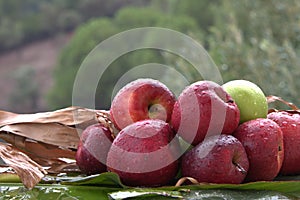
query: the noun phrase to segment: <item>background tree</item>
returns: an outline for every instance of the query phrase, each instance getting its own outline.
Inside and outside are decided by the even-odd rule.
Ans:
[[[24,0],[20,1],[16,0],[0,0],[0,51],[6,51],[29,42],[75,30],[70,42],[62,52],[54,73],[54,85],[48,96],[50,109],[56,108],[70,105],[74,78],[80,65],[89,52],[100,42],[117,33],[133,28],[155,26],[170,28],[187,34],[202,44],[209,53],[221,71],[224,82],[234,79],[247,79],[256,83],[264,90],[267,95],[274,94],[282,97],[299,105],[300,101],[298,89],[300,85],[298,78],[300,74],[299,58],[300,46],[300,2],[296,0],[288,0],[284,1],[276,0],[242,0],[238,1],[232,0],[190,0],[186,1],[174,0],[143,0],[139,1],[131,0],[124,1],[118,0]],[[175,67],[180,72],[186,75],[189,82],[201,79],[190,64],[177,56],[166,52],[148,49],[128,53],[115,60],[107,70],[98,88],[97,101],[97,108],[108,108],[114,85],[124,73],[128,72],[134,66],[142,65],[151,62],[155,62]]]
[[[48,96],[50,107],[54,108],[61,107],[70,106],[72,103],[72,92],[74,80],[77,72],[83,60],[94,47],[102,41],[110,36],[119,32],[119,29],[108,19],[103,18],[101,19],[95,19],[90,21],[86,24],[78,28],[70,42],[65,48],[61,54],[58,64],[54,72],[55,83]]]
[[[16,111],[21,110],[26,113],[27,112],[38,111],[38,106],[39,94],[38,85],[36,81],[35,80],[35,73],[34,69],[29,66],[25,66],[17,70],[13,75],[13,77],[16,81],[15,89],[12,92],[9,98],[11,99],[10,104],[11,109],[12,111]]]
[[[180,31],[189,34],[194,34],[200,37],[202,33],[193,19],[186,16],[181,16],[171,17],[159,11],[152,8],[148,8],[136,9],[132,7],[128,7],[120,10],[113,19],[98,19],[92,20],[78,29],[69,44],[62,53],[57,67],[55,71],[55,84],[49,96],[49,101],[52,107],[55,108],[63,106],[71,105],[71,95],[74,79],[82,61],[95,46],[105,39],[128,28],[155,26],[160,26]],[[96,98],[96,104],[97,108],[106,109],[110,108],[110,104],[114,87],[118,80],[127,72],[134,67],[148,63],[158,63],[176,66],[177,58],[179,56],[174,56],[169,53],[156,50],[146,49],[134,51],[121,56],[108,67],[101,78],[99,82]]]
[[[113,16],[115,12],[125,6],[131,5],[140,6],[144,6],[148,4],[149,0],[139,0],[141,1],[129,0],[125,1],[119,0],[46,0],[21,0],[23,1],[15,0],[0,0],[0,52],[8,50],[38,39],[42,39],[61,33],[75,29],[80,24],[85,22],[92,18],[99,17],[109,17]]]
[[[254,1],[244,0],[233,3],[231,0],[224,0],[220,5],[216,5],[214,9],[215,17],[214,25],[211,29],[211,33],[209,36],[209,52],[220,68],[224,81],[228,81],[232,79],[247,79],[256,83],[261,86],[267,95],[274,94],[282,97],[299,105],[300,101],[299,94],[297,90],[300,86],[300,82],[297,81],[300,74],[299,50],[299,31],[300,3],[294,0],[282,1]]]

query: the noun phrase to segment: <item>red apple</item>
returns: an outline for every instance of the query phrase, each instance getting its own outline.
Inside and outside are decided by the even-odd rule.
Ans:
[[[249,162],[249,168],[248,173],[245,179],[246,182],[255,181],[271,181],[277,176],[282,165],[283,158],[284,154],[283,143],[283,135],[280,127],[273,121],[269,119],[258,118],[243,123],[239,126],[233,134],[244,146],[248,156]]]
[[[283,133],[284,149],[284,158],[280,174],[287,175],[289,175],[300,174],[300,119],[300,113],[296,111],[281,111],[277,112],[272,112],[268,114],[268,118],[274,121],[280,126]]]
[[[87,175],[101,173],[107,171],[106,166],[106,162],[107,154],[113,141],[112,133],[105,127],[101,124],[95,124],[87,127],[82,133],[76,154],[76,162],[80,170]]]
[[[203,141],[206,136],[215,135],[222,133],[225,134],[230,134],[237,128],[240,119],[239,110],[237,106],[228,93],[226,93],[222,87],[216,83],[209,81],[199,81],[188,86],[180,95],[174,106],[171,123],[180,136],[188,142],[195,145]]]
[[[164,121],[169,122],[170,121],[174,103],[175,103],[176,99],[173,93],[163,84],[157,80],[151,79],[138,79],[123,87],[116,95],[113,100],[110,111],[111,117],[113,122],[116,127],[120,130],[134,122],[146,119],[160,119]]]
[[[107,161],[108,170],[117,173],[124,184],[131,186],[145,186],[152,187],[165,185],[170,183],[174,178],[178,170],[178,161],[180,151],[178,139],[175,135],[169,124],[161,120],[149,119],[148,120],[138,121],[128,126],[121,130],[115,139],[108,154]]]
[[[198,182],[217,183],[227,183],[238,184],[242,182],[246,176],[249,165],[247,155],[243,146],[237,139],[230,135],[219,135],[217,136],[212,136],[207,138],[185,154],[182,158],[181,165],[182,175],[187,177],[191,177],[195,178]]]

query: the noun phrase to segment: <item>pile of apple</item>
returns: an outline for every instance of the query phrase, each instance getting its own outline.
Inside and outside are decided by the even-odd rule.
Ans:
[[[228,82],[221,86],[211,81],[199,81],[187,86],[177,98],[166,86],[157,80],[149,79],[139,79],[128,84],[121,89],[114,98],[110,110],[110,116],[114,126],[120,131],[115,135],[101,123],[92,125],[83,131],[76,155],[76,162],[81,171],[86,174],[94,174],[108,171],[117,173],[124,184],[131,186],[140,186],[153,187],[171,184],[179,177],[192,177],[199,182],[216,183],[231,183],[236,184],[254,181],[270,181],[280,174],[289,175],[300,174],[300,114],[296,112],[278,111],[268,113],[268,106],[266,98],[261,89],[255,84],[245,80],[236,80]]]

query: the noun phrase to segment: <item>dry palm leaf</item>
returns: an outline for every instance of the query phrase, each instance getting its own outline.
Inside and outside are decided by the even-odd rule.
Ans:
[[[25,137],[38,141],[59,146],[66,148],[76,148],[78,144],[79,140],[79,135],[82,131],[75,128],[56,123],[16,123],[18,124],[14,124],[6,125],[0,128],[0,133],[2,132],[6,132]]]
[[[44,112],[32,114],[18,114],[10,112],[4,111],[0,111],[0,127],[6,125],[10,124],[23,123],[60,123],[68,126],[72,126],[79,125],[83,123],[96,123],[95,113],[100,111],[85,108],[77,107],[71,106],[73,107],[69,107],[62,109],[50,112]],[[104,112],[106,111],[101,111]]]
[[[286,101],[280,97],[272,95],[267,97],[267,101],[268,103],[272,103],[278,101],[286,105],[292,109],[292,111],[294,111],[299,112],[300,110],[296,105],[290,102]],[[274,111],[274,109],[271,109],[270,112]]]
[[[269,103],[278,102],[282,103],[286,105],[290,108],[292,109],[286,110],[280,110],[273,108],[269,109],[268,113],[274,112],[283,111],[293,114],[300,114],[300,110],[296,105],[291,102],[289,102],[285,100],[280,97],[271,95],[267,97],[267,102]]]
[[[62,160],[53,160],[53,163],[49,166],[51,166],[48,170],[47,168],[47,172],[54,174],[62,173],[79,172],[81,172],[76,164],[75,159],[74,162],[66,162]]]
[[[95,110],[78,107],[69,107],[51,112],[44,112],[32,114],[18,114],[10,112],[0,111],[0,138],[11,144],[14,151],[19,153],[11,154],[8,160],[8,165],[13,165],[14,161],[19,163],[19,155],[27,156],[31,161],[44,167],[49,173],[74,172],[79,172],[75,162],[75,154],[82,130],[92,124],[101,123],[113,131],[116,131],[109,118],[109,111]],[[31,188],[40,180],[41,174],[36,175],[38,176],[28,177],[27,183],[23,180],[27,187]],[[28,175],[32,173],[30,169],[20,163],[17,173],[22,180],[22,172],[28,171]],[[4,153],[8,151],[8,149],[3,149]],[[68,159],[72,161],[67,163],[66,159]],[[0,155],[1,157],[6,155]]]
[[[187,182],[194,184],[200,184],[195,178],[189,177],[183,177],[179,179],[175,185],[175,187],[178,187],[182,185]]]
[[[16,135],[22,136],[34,140],[41,142],[58,146],[64,148],[76,149],[79,139],[81,133],[83,129],[92,124],[99,123],[107,124],[110,129],[112,126],[110,120],[106,120],[109,116],[107,111],[100,111],[77,107],[70,107],[52,112],[47,112],[31,114],[18,114],[4,111],[0,111],[0,133],[10,133]]]
[[[34,160],[43,158],[48,160],[52,159],[65,158],[75,158],[75,153],[77,152],[67,149],[63,149],[57,146],[40,142],[35,141],[24,137],[7,133],[0,133],[0,138],[11,144],[25,153],[30,156]]]
[[[0,143],[0,155],[7,165],[9,165],[18,175],[23,183],[27,188],[32,189],[44,176],[47,173],[42,167],[32,160],[26,155],[10,145],[2,143]]]

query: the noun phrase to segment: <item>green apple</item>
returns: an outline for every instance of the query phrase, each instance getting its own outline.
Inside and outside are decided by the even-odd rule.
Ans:
[[[234,80],[226,83],[222,86],[227,93],[231,96],[236,103],[240,111],[240,123],[242,123],[253,119],[260,118],[265,118],[267,117],[268,109],[268,105],[267,100],[264,93],[259,86],[258,86],[252,82],[245,80]]]

